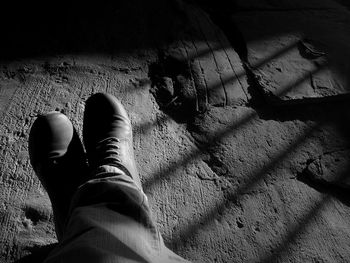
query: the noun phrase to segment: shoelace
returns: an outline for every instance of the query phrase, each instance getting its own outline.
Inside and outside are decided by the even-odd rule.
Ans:
[[[94,159],[100,161],[98,161],[98,165],[109,164],[118,163],[116,164],[121,164],[122,162],[120,158],[119,159],[120,153],[119,154],[120,145],[119,147],[120,139],[114,137],[110,137],[103,140],[98,143],[96,147],[95,155]]]

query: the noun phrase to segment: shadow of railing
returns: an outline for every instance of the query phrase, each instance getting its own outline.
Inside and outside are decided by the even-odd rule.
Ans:
[[[315,179],[311,179],[311,178],[307,171],[305,171],[301,173],[297,176],[297,179],[312,188],[323,194],[328,195],[332,197],[337,199],[345,205],[350,207],[350,187],[343,180],[350,176],[350,169],[348,169],[346,174],[344,171],[343,175],[338,178],[332,178],[332,182],[328,182],[320,179],[318,181],[315,177]]]
[[[301,136],[296,139],[295,142],[280,153],[266,166],[262,170],[256,171],[249,177],[250,179],[233,192],[227,194],[225,202],[217,205],[209,211],[210,212],[190,223],[186,228],[175,234],[178,238],[170,241],[170,246],[176,248],[187,239],[194,236],[199,230],[212,222],[218,212],[222,213],[222,211],[229,208],[232,200],[237,200],[240,196],[259,183],[265,175],[281,161],[288,157],[290,152],[304,142],[312,133],[312,132],[321,127],[322,121],[322,116],[316,125],[312,127]],[[202,153],[209,149],[227,136],[232,135],[240,129],[248,125],[250,121],[257,117],[257,113],[253,112],[243,116],[237,122],[230,125],[225,129],[216,132],[212,135],[206,138],[206,142],[199,144],[199,149],[194,149],[189,153],[185,155],[183,159],[171,162],[168,166],[146,180],[144,184],[144,188],[147,192],[162,181],[166,180],[181,167],[185,166],[195,159],[200,157]],[[280,90],[278,94],[283,94],[286,92],[291,90],[310,77],[309,74],[305,74],[299,79],[294,81],[289,85],[287,85]],[[313,74],[322,69],[322,66],[312,71]]]
[[[303,143],[311,136],[313,132],[321,126],[320,123],[310,127],[292,143],[288,145],[285,149],[278,153],[274,159],[269,162],[266,166],[261,169],[254,171],[249,175],[247,180],[243,184],[239,185],[237,189],[227,193],[225,202],[221,203],[210,209],[210,212],[207,213],[198,220],[194,222],[189,223],[187,227],[181,230],[175,234],[178,238],[171,240],[171,246],[177,247],[181,243],[187,239],[193,237],[199,230],[212,222],[215,218],[218,212],[223,213],[223,211],[229,209],[233,201],[238,201],[240,197],[251,189],[258,185],[273,168],[283,160],[287,158],[291,152]]]
[[[237,122],[230,125],[226,128],[216,132],[213,135],[206,138],[206,142],[202,143],[199,148],[192,149],[189,153],[185,154],[181,160],[168,161],[171,163],[167,167],[153,174],[146,179],[143,184],[143,187],[147,192],[152,190],[156,185],[169,178],[181,167],[185,166],[202,155],[204,151],[218,143],[222,139],[228,136],[228,135],[232,135],[236,132],[238,128],[241,128],[248,124],[248,123],[258,115],[255,112],[247,114],[244,116]]]
[[[296,241],[296,240],[310,225],[312,221],[321,211],[327,204],[330,200],[328,196],[322,197],[322,200],[312,205],[309,209],[304,209],[308,211],[296,220],[298,222],[294,227],[290,227],[287,231],[287,233],[282,239],[274,248],[271,248],[272,254],[260,258],[257,262],[262,263],[270,263],[275,262],[285,253],[286,253],[289,246]]]
[[[331,200],[332,202],[332,197],[338,199],[349,207],[350,196],[349,192],[345,193],[345,192],[340,193],[331,189],[327,187],[324,188],[325,185],[317,186],[316,184],[306,180],[308,185],[319,190],[323,195],[320,201],[311,205],[309,209],[305,209],[309,211],[298,218],[297,219],[297,225],[288,229],[287,228],[287,233],[276,246],[272,249],[273,253],[264,257],[258,261],[261,263],[268,263],[275,262],[287,252],[288,248],[292,244],[303,234],[310,225],[312,221]],[[345,172],[335,177],[335,182],[342,182],[344,179],[349,177],[350,168],[347,168]],[[344,198],[346,194],[346,202]],[[305,182],[304,179],[300,180]]]
[[[242,67],[240,71],[237,72],[235,68],[232,68],[234,74],[228,77],[226,76],[221,76],[218,82],[206,87],[207,94],[214,92],[222,87],[227,93],[226,89],[227,89],[226,85],[236,81],[237,79],[239,84],[241,79],[241,78],[245,77],[249,78],[248,69],[256,70],[264,66],[268,63],[283,56],[298,46],[298,42],[291,42],[290,45],[278,50],[271,54],[267,57],[256,62],[248,67]],[[279,88],[277,92],[274,93],[274,98],[272,99],[278,100],[289,92],[294,88],[301,84],[305,81],[310,78],[310,76],[319,72],[325,68],[327,64],[324,64],[310,71],[305,73],[293,82],[289,83],[283,87]],[[250,88],[248,88],[248,93],[252,96],[252,100],[255,100],[257,95],[261,96],[263,91],[262,90],[256,91],[251,89],[261,89],[261,86],[252,86],[250,82]],[[246,89],[242,91],[247,92]]]
[[[297,79],[291,83],[289,83],[286,85],[282,87],[276,92],[273,94],[277,97],[281,97],[285,95],[289,92],[294,88],[297,87],[308,79],[310,79],[310,76],[319,72],[326,68],[326,64],[323,64],[313,69],[308,72],[304,73],[299,79]]]
[[[297,42],[293,42],[291,45],[279,50],[278,50],[269,56],[261,60],[256,64],[253,65],[253,68],[256,69],[263,66],[269,62],[279,57],[288,52],[297,46]],[[206,88],[209,92],[217,89],[226,84],[246,76],[246,71],[242,68],[242,72],[235,72],[235,75],[228,77],[223,78],[215,84]],[[171,118],[167,115],[167,117],[163,116],[161,119],[154,122],[147,122],[142,124],[138,124],[135,126],[135,130],[138,131],[146,130],[150,129],[153,125],[155,125],[160,122],[165,122],[167,118]],[[286,92],[292,89],[292,88],[306,80],[309,76],[308,74],[304,74],[303,78],[300,79],[281,89],[281,90]],[[204,54],[198,53],[189,59],[197,59]],[[316,70],[312,73],[315,73],[319,70]]]
[[[182,160],[178,160],[172,161],[170,165],[146,179],[143,185],[146,191],[151,188],[155,184],[162,180],[165,180],[171,176],[179,167],[187,165],[191,161],[199,157],[204,151],[213,146],[221,140],[229,135],[233,135],[237,130],[247,124],[253,119],[258,116],[258,112],[253,112],[241,117],[237,122],[230,125],[226,128],[216,132],[212,135],[206,138],[206,142],[201,144],[199,149],[195,149],[189,152]],[[305,74],[302,78],[297,80],[286,86],[281,89],[279,94],[292,90],[297,85],[305,81],[305,79],[309,78],[309,74]],[[313,72],[316,72],[320,69],[317,69]],[[162,177],[159,176],[162,175]]]
[[[256,70],[262,67],[268,63],[286,54],[298,46],[298,42],[293,41],[295,42],[292,42],[287,46],[281,49],[275,51],[275,52],[253,64],[250,65],[252,69]],[[235,75],[228,77],[223,78],[222,81],[212,85],[211,87],[208,87],[208,90],[214,90],[221,87],[221,85],[234,81],[243,77],[246,75],[246,71],[242,68],[241,72],[235,72]],[[221,49],[225,49],[225,45],[221,45],[219,50],[219,48],[212,50],[208,48],[207,52],[199,51],[194,55],[193,56],[189,56],[189,60],[195,59],[199,59],[203,56],[208,53],[212,53],[212,51],[220,50]],[[236,61],[239,62],[241,61]]]

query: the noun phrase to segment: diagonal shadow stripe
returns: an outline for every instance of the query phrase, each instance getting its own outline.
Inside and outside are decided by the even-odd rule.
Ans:
[[[165,114],[160,115],[162,116],[157,116],[155,120],[149,121],[144,122],[133,125],[133,129],[134,137],[139,136],[148,132],[149,130],[158,125],[161,125],[171,120],[170,116]]]
[[[280,57],[289,52],[294,48],[297,46],[297,42],[294,42],[284,48],[279,50],[267,57],[261,60],[255,64],[251,65],[252,69],[256,70],[262,67],[271,61]],[[235,72],[235,75],[228,77],[224,77],[223,76],[222,81],[218,81],[218,82],[209,87],[207,87],[208,91],[210,91],[218,89],[222,87],[222,86],[238,79],[238,80],[246,76],[246,72],[242,67],[242,71],[238,72]],[[314,74],[320,70],[323,68],[321,68],[305,74],[293,83],[291,83],[280,89],[286,92],[277,95],[282,96],[290,90],[289,88],[292,88],[300,84],[308,78],[310,77],[310,74]]]
[[[285,95],[294,88],[298,86],[308,79],[309,79],[311,75],[315,74],[325,69],[326,65],[327,64],[324,64],[310,71],[305,73],[298,79],[286,85],[278,90],[274,95],[278,97],[281,97]]]
[[[288,230],[286,235],[279,244],[278,244],[272,249],[273,253],[262,258],[256,261],[262,263],[269,263],[276,262],[280,258],[286,253],[289,246],[296,241],[296,240],[310,225],[312,221],[321,211],[327,204],[331,200],[327,194],[322,200],[317,203],[310,205],[308,211],[297,219],[298,222],[299,223],[292,227]]]
[[[141,134],[147,131],[152,128],[152,126],[156,125],[159,123],[163,123],[167,121],[170,117],[167,115],[168,116],[163,116],[153,122],[145,122],[141,124],[138,124],[134,126],[134,131],[135,129],[136,133]],[[292,43],[291,45],[280,50],[262,60],[258,63],[252,66],[256,69],[264,65],[270,61],[281,56],[285,53],[294,48],[297,44],[298,43]],[[216,84],[211,87],[208,87],[208,90],[211,90],[216,89],[221,87],[222,83],[226,84],[237,79],[244,77],[246,74],[244,70],[241,71],[243,72],[236,72],[236,75],[229,77],[223,78],[222,82],[220,82]],[[289,90],[300,83],[301,83],[306,80],[305,79],[309,78],[309,74],[305,74],[301,80],[300,78],[300,80],[290,84],[290,87],[287,86],[281,89],[281,91],[285,90]],[[150,183],[146,183],[147,186]],[[197,57],[192,57],[195,58]]]
[[[207,142],[203,143],[199,150],[198,148],[194,149],[185,155],[182,160],[172,160],[168,166],[153,174],[148,178],[145,181],[143,185],[146,191],[153,188],[155,184],[159,184],[161,181],[165,180],[171,176],[179,167],[184,166],[188,164],[192,161],[200,157],[203,152],[207,149],[213,146],[221,140],[231,134],[234,134],[238,129],[243,127],[249,123],[250,121],[258,116],[257,112],[253,112],[241,117],[236,123],[233,123],[224,129],[220,130],[216,132],[211,136],[207,138]],[[283,91],[290,90],[295,87],[293,86],[304,81],[310,76],[308,74],[302,77],[305,78],[293,82],[290,86],[286,85],[283,89]]]
[[[208,138],[206,142],[202,144],[200,148],[194,149],[182,159],[179,161],[172,161],[170,165],[156,173],[150,178],[145,181],[144,188],[147,191],[151,190],[154,186],[169,178],[180,166],[185,166],[195,159],[198,159],[205,150],[213,146],[221,140],[231,134],[234,134],[238,129],[248,125],[250,121],[257,117],[257,113],[253,112],[241,117],[238,121],[232,124],[225,129],[218,131]],[[203,217],[191,223],[184,229],[178,235],[180,239],[172,241],[172,245],[176,246],[186,239],[195,234],[198,230],[199,226],[204,226],[210,223],[217,213],[217,212],[228,208],[231,204],[231,200],[235,200],[246,191],[255,186],[264,176],[271,169],[281,160],[287,157],[292,148],[290,147],[278,155],[276,159],[260,171],[256,171],[245,184],[241,186],[235,191],[228,194],[226,202],[219,204]],[[312,129],[301,137],[297,139],[293,145],[296,147],[304,141],[317,127],[313,127]],[[291,88],[304,80],[300,80],[294,81],[290,87],[287,86],[287,90]]]
[[[297,48],[298,42],[294,42],[296,41],[292,42],[287,46],[279,50],[278,50],[265,58],[250,65],[252,68],[253,69],[257,69],[263,66],[268,63],[268,62],[278,58],[285,54],[286,54],[292,50],[292,49]]]
[[[154,121],[148,121],[140,124],[136,124],[134,127],[135,134],[141,134],[145,133],[154,126],[161,123],[164,123],[170,119],[169,115],[165,115],[158,118]],[[254,66],[256,68],[260,67],[272,60],[282,55],[287,52],[297,44],[295,43],[290,46],[278,51],[272,55],[264,59]],[[223,78],[223,82],[218,83],[207,89],[210,90],[216,89],[221,87],[222,83],[225,84],[234,80],[245,76],[247,74],[243,71],[238,73],[234,76],[226,78]],[[288,85],[281,89],[281,94],[285,93],[292,89],[294,85],[298,85],[304,81],[309,78],[309,74],[304,74],[303,78]],[[145,187],[148,187],[151,183],[147,181],[145,183]],[[230,128],[236,128],[240,125],[235,125]],[[222,133],[226,132],[218,132],[218,137]],[[189,156],[196,156],[194,153]],[[314,73],[318,72],[315,69]],[[213,136],[215,140],[215,137],[217,136]]]
[[[251,68],[255,70],[278,58],[291,51],[292,49],[297,47],[298,43],[297,42],[293,42],[287,46],[281,49],[276,51],[265,58],[251,65],[250,64]],[[201,51],[196,50],[196,52],[189,52],[187,56],[187,61],[189,61],[202,58],[211,52],[212,54],[216,51],[220,50],[224,50],[225,48],[229,48],[229,46],[227,46],[218,41],[217,46],[210,48],[209,45],[207,50],[199,50]],[[219,81],[211,86],[207,87],[208,91],[215,90],[221,88],[223,84],[224,85],[236,80],[236,79],[240,79],[246,75],[245,71],[242,66],[242,70],[239,72],[234,72],[235,74],[233,76],[229,77],[222,77],[221,81]],[[132,90],[136,90],[134,89],[129,89]],[[241,64],[241,61],[237,61],[240,62]]]
[[[321,126],[320,122],[309,128],[301,135],[291,144],[285,148],[282,152],[278,153],[276,157],[263,168],[262,169],[258,169],[251,174],[246,182],[238,187],[239,188],[228,193],[226,197],[226,201],[219,204],[214,207],[204,216],[190,223],[176,234],[177,238],[171,241],[172,246],[179,246],[183,241],[192,237],[198,233],[199,229],[206,225],[210,224],[217,214],[219,212],[229,209],[233,201],[239,200],[242,195],[257,185],[265,178],[266,174],[270,171],[280,162],[288,157],[290,153],[303,143],[311,136],[313,132]]]
[[[238,129],[243,127],[249,123],[253,118],[257,117],[257,113],[253,112],[245,115],[247,116],[243,116],[240,120],[226,128],[216,132],[215,134],[207,138],[207,142],[203,143],[200,148],[193,149],[188,153],[180,160],[171,160],[169,165],[165,168],[161,169],[157,172],[153,174],[148,178],[147,178],[143,184],[143,188],[147,191],[151,191],[155,186],[159,184],[163,181],[169,178],[181,167],[185,166],[191,162],[191,161],[195,160],[200,157],[203,152],[202,150],[205,150],[213,146],[221,140],[231,134],[234,134]]]
[[[258,261],[261,263],[265,263],[276,262],[280,258],[286,253],[287,253],[288,249],[292,244],[296,242],[296,240],[299,236],[303,234],[310,225],[312,221],[320,212],[332,199],[331,194],[327,193],[322,198],[319,202],[312,205],[307,213],[298,218],[298,224],[294,226],[288,230],[286,235],[275,246],[273,254],[266,256]],[[350,171],[348,168],[345,172],[337,176],[336,181],[341,182],[349,176]]]

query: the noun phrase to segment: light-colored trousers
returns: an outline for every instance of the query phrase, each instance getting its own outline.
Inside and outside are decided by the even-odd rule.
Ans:
[[[80,186],[72,201],[69,218],[64,228],[63,235],[58,245],[49,255],[45,263],[61,262],[66,263],[90,262],[101,263],[154,262],[164,263],[171,262],[188,262],[167,248],[152,218],[146,195],[135,183],[133,179],[117,168],[112,166],[102,166],[97,169],[95,178]]]

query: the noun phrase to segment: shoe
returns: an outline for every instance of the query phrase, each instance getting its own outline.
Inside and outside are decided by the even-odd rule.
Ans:
[[[48,193],[52,205],[56,227],[56,232],[59,239],[62,235],[64,225],[68,215],[71,200],[75,192],[81,183],[85,181],[88,170],[85,153],[81,142],[77,133],[72,124],[66,116],[58,112],[51,112],[47,114],[39,116],[32,125],[29,137],[29,150],[30,162],[34,170],[45,189]]]
[[[141,182],[134,157],[133,144],[132,128],[130,120],[125,109],[119,100],[112,95],[100,93],[98,93],[91,96],[86,102],[84,115],[83,136],[84,143],[86,150],[89,163],[91,169],[97,169],[99,166],[106,165],[117,167],[123,171],[134,180],[138,187],[142,190]]]

